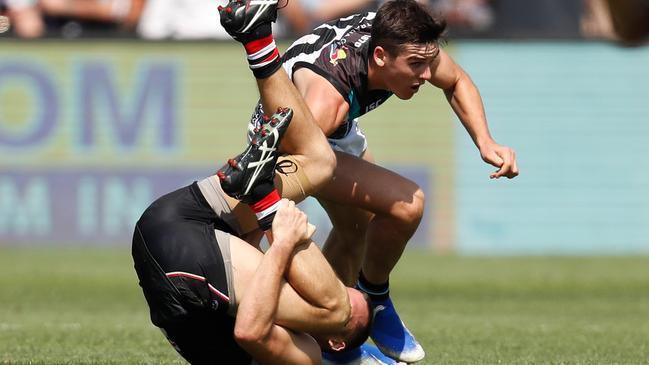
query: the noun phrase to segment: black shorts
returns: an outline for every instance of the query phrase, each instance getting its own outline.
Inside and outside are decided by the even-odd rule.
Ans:
[[[228,233],[218,234],[227,241],[231,228],[217,217],[195,183],[159,198],[147,208],[136,225],[133,239],[132,252],[135,269],[149,307],[152,323],[161,328],[170,342],[183,357],[192,364],[251,364],[251,357],[237,345],[233,337],[234,321],[231,305],[226,264],[214,230]],[[229,249],[225,258],[229,263]],[[230,243],[220,241],[221,245]]]

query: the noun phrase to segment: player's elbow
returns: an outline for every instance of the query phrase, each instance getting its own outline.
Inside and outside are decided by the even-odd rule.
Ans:
[[[352,313],[350,304],[347,302],[343,304],[342,303],[338,306],[332,309],[331,314],[331,321],[336,328],[345,328],[348,322],[350,321]]]
[[[239,322],[238,320],[234,329],[234,338],[237,343],[244,348],[249,348],[252,346],[258,346],[264,344],[270,333],[270,326],[266,326],[245,321]]]
[[[343,295],[323,299],[324,306],[323,317],[325,317],[322,321],[330,324],[331,328],[336,330],[343,329],[350,320],[352,313],[350,301],[344,290],[342,290]]]

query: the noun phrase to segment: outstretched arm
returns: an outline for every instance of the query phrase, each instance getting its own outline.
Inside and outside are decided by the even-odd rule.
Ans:
[[[443,90],[451,106],[479,150],[482,158],[486,162],[500,169],[490,175],[491,178],[498,178],[504,176],[512,179],[519,174],[514,150],[508,147],[497,144],[492,137],[489,132],[483,104],[479,91],[467,73],[448,56],[444,51],[440,49],[440,53],[431,66],[431,78],[429,82]]]

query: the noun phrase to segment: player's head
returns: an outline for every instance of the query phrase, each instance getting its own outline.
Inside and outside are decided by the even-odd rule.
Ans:
[[[321,338],[315,337],[323,352],[342,352],[356,348],[364,343],[368,338],[370,331],[373,317],[373,313],[369,297],[364,293],[352,288],[347,288],[351,306],[351,314],[350,319],[346,325],[344,331],[334,336],[328,336]]]
[[[419,87],[430,74],[430,65],[435,59],[439,53],[439,42],[446,28],[445,22],[434,18],[426,7],[414,0],[392,0],[385,3],[380,7],[372,24],[370,44],[370,58],[378,71],[381,84],[401,99],[409,99],[417,92]]]

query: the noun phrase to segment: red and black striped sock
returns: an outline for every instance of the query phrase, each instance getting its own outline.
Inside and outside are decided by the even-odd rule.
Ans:
[[[281,66],[281,57],[272,34],[267,35],[267,36],[254,40],[248,42],[244,44],[250,69],[251,69],[254,75],[258,79],[267,78],[276,72]]]
[[[278,192],[274,187],[268,194],[254,203],[250,204],[249,205],[255,214],[259,225],[262,230],[266,231],[271,229],[273,219],[278,208],[281,197]]]

